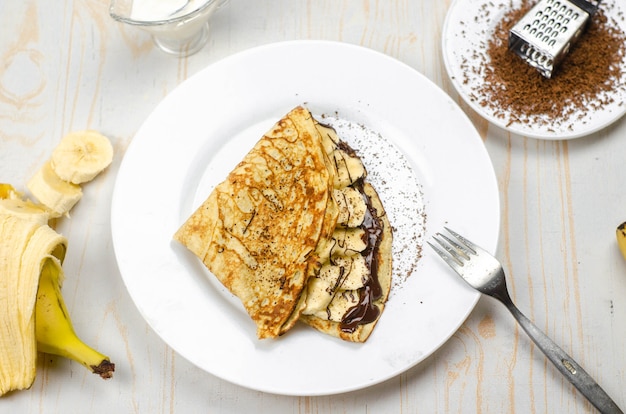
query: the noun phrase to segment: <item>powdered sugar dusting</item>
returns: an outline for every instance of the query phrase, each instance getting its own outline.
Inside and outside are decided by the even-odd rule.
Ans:
[[[368,174],[367,179],[375,188],[383,204],[393,230],[393,238],[392,251],[393,257],[392,296],[395,289],[399,288],[415,270],[418,262],[422,255],[422,248],[426,225],[426,220],[421,185],[407,158],[390,140],[366,126],[333,116],[324,116],[321,121],[335,128],[340,138],[345,141],[357,152],[364,164]]]

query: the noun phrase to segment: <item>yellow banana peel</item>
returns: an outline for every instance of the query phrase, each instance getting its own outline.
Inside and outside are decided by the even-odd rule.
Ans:
[[[39,281],[36,304],[35,328],[38,351],[68,358],[80,363],[92,372],[105,379],[111,378],[115,368],[115,364],[111,363],[109,358],[87,345],[79,339],[74,330],[60,290],[63,277],[63,272],[60,261],[51,255],[44,260]]]
[[[10,184],[4,183],[0,183],[0,199],[5,199],[10,198],[15,195],[17,194],[17,193],[14,187]]]
[[[618,226],[616,230],[616,234],[617,244],[620,251],[625,260],[626,260],[626,221]]]

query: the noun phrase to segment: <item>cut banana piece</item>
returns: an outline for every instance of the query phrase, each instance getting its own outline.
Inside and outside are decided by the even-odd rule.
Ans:
[[[345,314],[352,308],[359,304],[359,291],[349,290],[347,291],[338,291],[330,303],[325,310],[316,312],[315,315],[323,319],[327,319],[331,321],[341,322]]]
[[[338,257],[334,259],[332,263],[327,263],[323,265],[318,274],[308,282],[306,304],[303,314],[314,314],[327,320],[330,312],[329,307],[330,303],[335,300],[336,295],[340,294],[345,296],[347,291],[354,291],[354,296],[358,296],[358,289],[364,286],[370,273],[364,258],[361,254],[350,257]],[[342,303],[345,299],[337,299]]]
[[[65,181],[56,175],[51,166],[51,162],[46,162],[27,184],[28,188],[32,194],[38,201],[49,209],[51,218],[56,218],[67,214],[70,210],[82,197],[82,191],[80,186]]]
[[[316,123],[316,128],[320,134],[322,138],[321,142],[324,149],[327,155],[331,155],[336,148],[340,140],[336,132],[332,127],[318,123]]]
[[[303,311],[303,314],[316,314],[325,310],[332,300],[334,292],[328,281],[318,276],[316,276],[309,279],[307,283],[307,288],[306,305]]]
[[[363,222],[367,208],[365,201],[361,193],[353,187],[347,187],[340,190],[336,189],[333,192],[335,201],[337,202],[339,213],[337,224],[346,227],[359,227]]]
[[[65,135],[53,152],[51,158],[51,164],[52,168],[58,177],[65,181],[75,184],[79,184],[90,181],[98,175],[103,170],[109,166],[112,161],[113,155],[113,148],[108,138],[96,131],[91,130],[72,132]]]
[[[316,249],[316,253],[318,254],[321,263],[324,263],[332,258],[352,256],[356,255],[365,250],[367,246],[366,241],[366,235],[364,230],[360,228],[345,228],[337,227],[333,232],[332,237],[330,240],[324,243],[320,243]]]
[[[337,289],[348,290],[356,290],[364,287],[370,275],[370,272],[364,256],[360,255],[356,255],[351,257],[342,257],[336,258],[333,262],[333,266],[340,269],[341,278],[338,278],[340,285]]]
[[[334,187],[337,188],[345,188],[355,183],[360,178],[365,177],[366,173],[365,169],[359,158],[353,157],[345,151],[341,149],[336,149],[332,154],[332,159],[336,166],[337,170],[337,174],[335,178]]]
[[[366,241],[366,235],[364,230],[359,228],[348,228],[346,229],[336,228],[332,236],[332,244],[330,257],[343,257],[356,255],[365,250],[367,246]]]
[[[617,227],[616,232],[616,237],[618,246],[621,253],[625,260],[626,258],[626,222],[624,222]]]

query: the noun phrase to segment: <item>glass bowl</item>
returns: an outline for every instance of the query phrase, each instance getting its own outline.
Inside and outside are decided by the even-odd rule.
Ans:
[[[164,52],[182,57],[191,55],[197,52],[207,43],[209,35],[209,21],[214,12],[230,0],[111,0],[109,11],[110,15],[114,20],[137,27],[150,33],[156,46]]]

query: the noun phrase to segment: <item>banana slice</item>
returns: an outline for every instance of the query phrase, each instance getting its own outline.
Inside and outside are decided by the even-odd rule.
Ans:
[[[329,281],[321,277],[317,276],[309,279],[307,283],[307,288],[306,305],[302,313],[311,315],[323,311],[327,308],[331,301],[334,293]]]
[[[96,131],[92,130],[79,131],[72,132],[64,136],[52,153],[51,160],[51,164],[52,168],[58,177],[65,181],[75,184],[79,184],[90,181],[98,175],[103,170],[109,166],[113,157],[113,148],[108,138]]]
[[[351,256],[356,255],[365,250],[366,246],[367,248],[365,230],[358,228],[350,228],[344,229],[340,228],[336,228],[332,236],[332,244],[330,257],[334,257]]]
[[[364,287],[369,277],[370,273],[364,256],[360,255],[356,255],[351,257],[339,257],[334,260],[334,267],[338,268],[341,275],[341,279],[338,288],[344,290],[355,290]]]
[[[315,316],[337,322],[341,322],[344,316],[348,311],[351,308],[359,304],[359,292],[354,290],[341,290],[343,291],[338,291],[328,306],[322,311],[315,312]]]
[[[334,259],[332,263],[327,263],[322,266],[319,273],[318,278],[326,282],[328,286],[327,290],[332,293],[337,290],[355,290],[363,287],[369,276],[369,271],[365,259],[362,255],[356,255],[351,257],[338,257]]]
[[[27,184],[28,189],[36,199],[50,210],[50,218],[56,218],[68,214],[69,210],[82,198],[82,191],[80,186],[67,182],[58,177],[53,170],[50,161],[44,164],[31,179]]]
[[[322,138],[321,142],[325,151],[327,155],[331,155],[336,148],[340,140],[335,130],[331,127],[316,122],[316,128],[320,134]]]
[[[332,238],[327,241],[323,241],[319,243],[316,249],[316,254],[319,258],[320,263],[325,263],[336,257],[347,256],[354,256],[365,250],[366,246],[366,235],[364,230],[360,228],[346,228],[338,227],[333,231]]]
[[[352,187],[347,187],[340,190],[336,189],[334,191],[334,198],[338,205],[339,213],[337,224],[341,226],[350,227],[359,227],[363,222],[367,208],[364,198],[359,191]]]
[[[355,183],[360,178],[364,177],[366,174],[365,168],[359,158],[350,156],[347,152],[341,149],[336,149],[332,154],[332,159],[333,159],[337,169],[337,174],[335,178],[334,187],[337,188],[342,188],[347,187]]]
[[[334,311],[330,310],[331,304],[336,300],[345,305],[345,298],[339,297],[347,291],[355,291],[360,288],[364,287],[366,281],[369,276],[369,271],[365,259],[362,255],[358,255],[350,257],[338,257],[333,260],[333,263],[325,263],[320,270],[319,274],[309,280],[307,290],[306,306],[303,312],[305,314],[314,314],[324,319],[328,319],[328,315]],[[335,313],[339,311],[339,307],[335,306]]]

